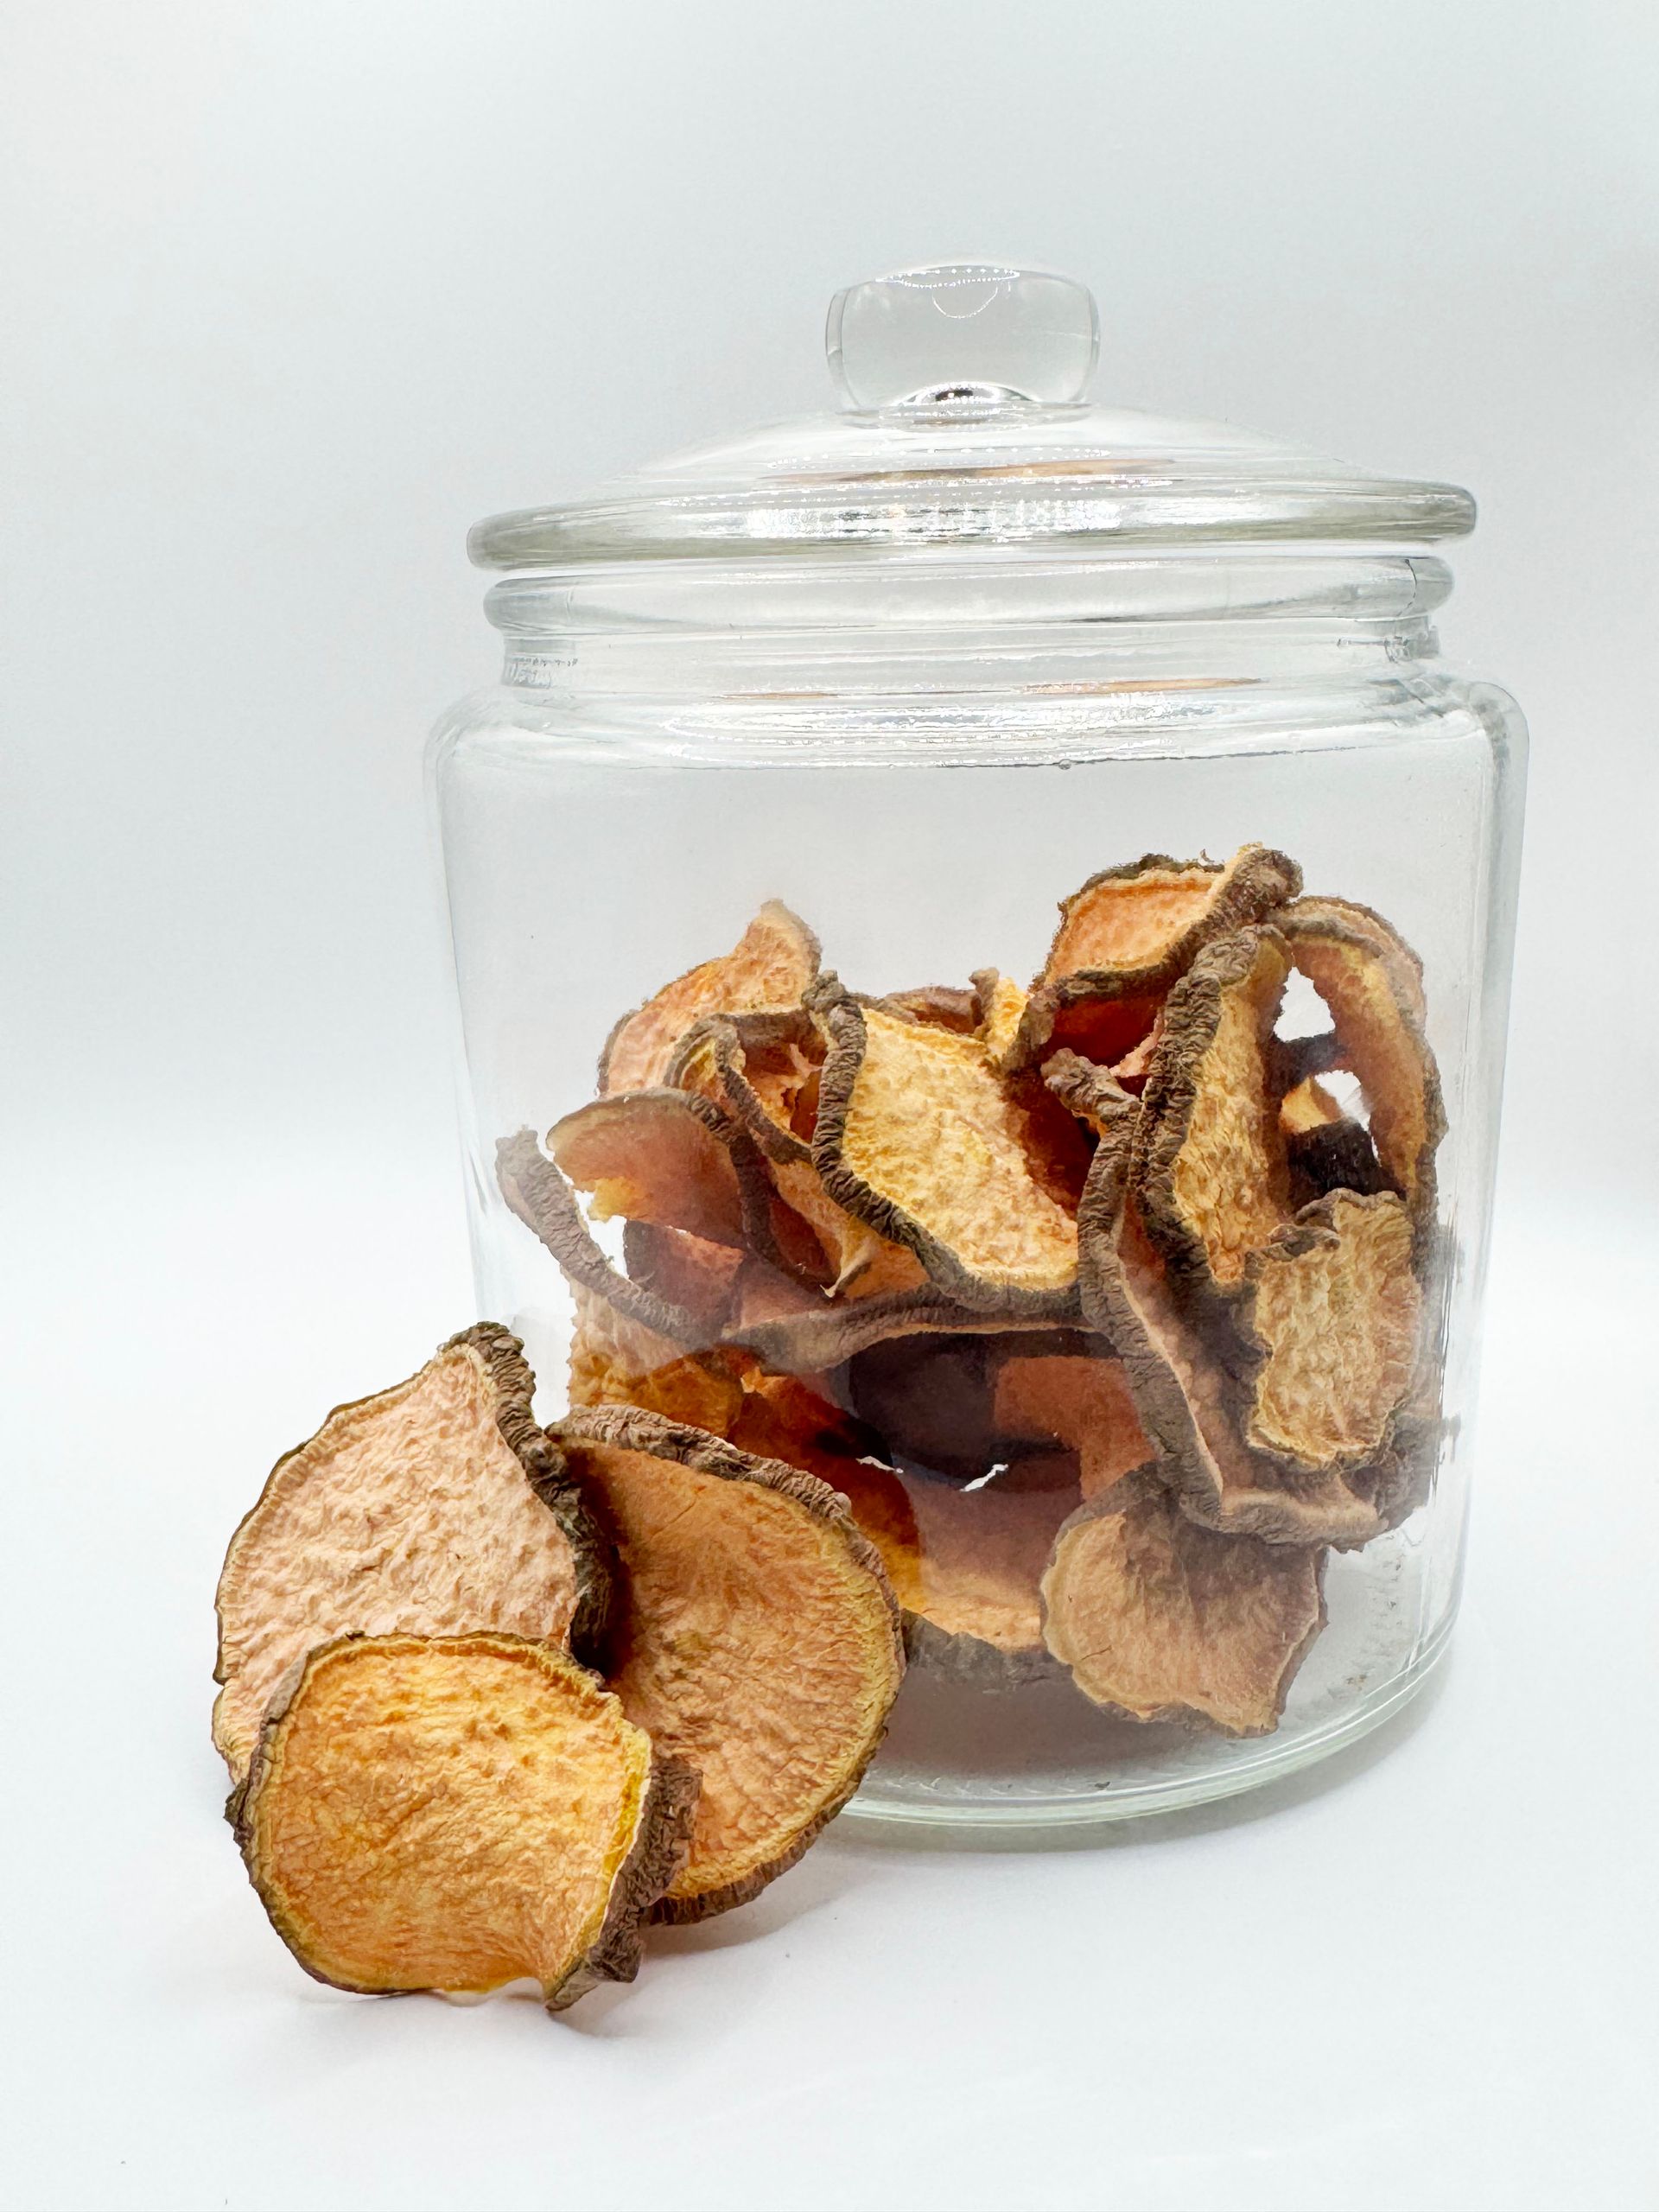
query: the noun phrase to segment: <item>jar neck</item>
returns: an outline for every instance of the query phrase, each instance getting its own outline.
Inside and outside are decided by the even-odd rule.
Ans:
[[[486,611],[505,638],[504,682],[516,688],[597,697],[824,696],[1142,691],[1249,684],[1362,683],[1434,658],[1439,647],[1430,617],[1452,588],[1445,564],[1419,554],[1313,549],[1294,554],[1211,551],[1020,562],[1001,554],[978,557],[648,563],[506,578],[489,593]]]

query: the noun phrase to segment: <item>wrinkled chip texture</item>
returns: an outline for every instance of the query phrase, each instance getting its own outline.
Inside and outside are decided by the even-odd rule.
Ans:
[[[966,1305],[1058,1308],[1076,1282],[1076,1219],[1037,1178],[1023,1143],[1021,1107],[991,1064],[979,1039],[899,1019],[843,998],[827,1001],[823,1016],[831,1041],[822,1082],[814,1158],[825,1187],[842,1207],[917,1252],[934,1281]]]
[[[1319,1553],[1214,1533],[1192,1524],[1155,1478],[1132,1474],[1077,1515],[1060,1535],[1042,1585],[1046,1637],[1086,1696],[1139,1721],[1198,1720],[1234,1736],[1260,1735],[1275,1727],[1290,1681],[1325,1619]]]
[[[308,1972],[342,1987],[367,1992],[484,1993],[530,1975],[551,2008],[561,2009],[599,1979],[632,1980],[639,1958],[638,1925],[684,1854],[694,1783],[653,1757],[651,1741],[593,1676],[543,1643],[481,1633],[442,1639],[396,1637],[337,1641],[312,1654],[288,1702],[267,1726],[238,1812],[238,1832],[251,1877],[276,1929]]]
[[[630,1408],[606,1407],[569,1414],[556,1432],[577,1478],[596,1500],[618,1546],[626,1586],[609,1675],[626,1709],[660,1750],[692,1765],[702,1781],[690,1858],[658,1910],[666,1919],[696,1919],[746,1901],[791,1863],[851,1794],[880,1739],[904,1669],[896,1605],[877,1557],[835,1491],[801,1471],[747,1454],[714,1436]]]
[[[647,1089],[663,1083],[680,1039],[704,1015],[793,1008],[818,971],[819,949],[816,938],[802,921],[778,900],[764,904],[731,952],[696,967],[670,984],[620,1023],[607,1043],[599,1070],[602,1093]]]
[[[1365,1465],[1383,1449],[1393,1417],[1411,1386],[1417,1355],[1423,1295],[1413,1268],[1414,1231],[1407,1208],[1392,1192],[1364,1197],[1338,1191],[1305,1210],[1295,1224],[1249,1259],[1249,1331],[1265,1353],[1254,1385],[1246,1438],[1254,1447],[1313,1467]]]
[[[219,1586],[219,1646],[213,1735],[235,1779],[243,1775],[276,1686],[308,1650],[343,1635],[495,1629],[554,1643],[594,1635],[607,1596],[602,1547],[529,1411],[533,1382],[514,1337],[488,1324],[454,1338],[418,1374],[385,1393],[334,1410],[316,1434],[279,1462],[231,1542]]]

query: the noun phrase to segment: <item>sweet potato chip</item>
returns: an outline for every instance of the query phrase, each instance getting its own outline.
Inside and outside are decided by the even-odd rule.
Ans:
[[[997,1481],[972,1491],[907,1475],[902,1482],[915,1525],[916,1557],[903,1599],[910,1617],[909,1646],[917,1667],[992,1692],[1014,1688],[1055,1671],[1042,1635],[1039,1585],[1057,1532],[1078,1501],[1075,1482],[1064,1490],[1003,1489]]]
[[[748,1260],[744,1250],[728,1244],[709,1242],[681,1230],[631,1220],[623,1231],[623,1260],[627,1277],[664,1301],[696,1315],[705,1326],[704,1342],[715,1340],[734,1308],[738,1275]]]
[[[1144,1432],[1123,1363],[1101,1348],[1090,1352],[1010,1352],[999,1360],[995,1376],[994,1408],[996,1428],[1007,1439],[1052,1437],[1078,1454],[1081,1492],[1086,1500],[1106,1491],[1126,1474],[1153,1461],[1156,1449]]]
[[[971,1033],[979,1022],[980,1014],[974,991],[953,986],[921,986],[887,994],[873,1002],[894,1014],[964,1034]]]
[[[516,1337],[484,1323],[452,1338],[417,1375],[378,1395],[336,1408],[313,1438],[280,1459],[231,1541],[218,1587],[219,1642],[213,1737],[235,1779],[243,1776],[276,1686],[308,1650],[343,1635],[493,1629],[588,1650],[602,1630],[611,1591],[606,1546],[530,1411],[534,1382]]]
[[[645,1374],[686,1356],[691,1345],[664,1336],[620,1312],[604,1295],[578,1282],[570,1286],[575,1314],[569,1344],[568,1398],[573,1405],[629,1401],[632,1383]]]
[[[589,1218],[601,1221],[617,1217],[679,1229],[709,1242],[766,1250],[771,1243],[766,1220],[769,1192],[756,1150],[738,1125],[702,1096],[667,1088],[607,1096],[565,1116],[547,1134],[546,1150],[573,1188],[590,1194]]]
[[[999,1071],[1006,1068],[1014,1057],[1030,996],[1023,987],[993,968],[976,971],[973,978],[976,1016],[975,1029],[991,1062]]]
[[[1198,1721],[1235,1736],[1261,1736],[1276,1727],[1291,1679],[1325,1622],[1319,1552],[1213,1533],[1190,1522],[1155,1478],[1132,1472],[1072,1516],[1060,1534],[1041,1585],[1046,1640],[1086,1696],[1136,1721]]]
[[[691,969],[618,1024],[607,1042],[600,1062],[599,1085],[603,1094],[648,1089],[664,1083],[677,1044],[700,1018],[709,1014],[795,1009],[819,969],[820,948],[813,932],[781,903],[772,899],[761,907],[733,952]]]
[[[570,1414],[555,1432],[574,1471],[613,1532],[626,1584],[610,1676],[626,1709],[659,1749],[696,1768],[703,1781],[689,1859],[656,1910],[664,1919],[691,1921],[747,1901],[796,1860],[852,1793],[880,1741],[905,1667],[897,1605],[877,1555],[835,1491],[798,1469],[747,1454],[715,1437],[629,1408],[607,1407]]]
[[[1423,1299],[1413,1267],[1414,1230],[1403,1203],[1393,1192],[1363,1197],[1339,1190],[1309,1207],[1247,1262],[1248,1294],[1240,1310],[1241,1332],[1258,1354],[1243,1435],[1252,1448],[1313,1469],[1368,1467],[1382,1456],[1415,1372]]]
[[[639,1967],[642,1920],[683,1864],[690,1840],[696,1777],[662,1756],[595,1679],[543,1643],[481,1631],[430,1639],[402,1635],[334,1641],[310,1653],[292,1691],[264,1726],[246,1786],[233,1801],[238,1840],[253,1883],[279,1935],[315,1979],[357,1992],[480,1993],[533,1976],[550,2012],[562,2010],[601,1980],[632,1980]]]
[[[899,1019],[824,987],[810,1002],[830,1044],[822,1075],[813,1156],[824,1187],[842,1209],[917,1254],[932,1281],[961,1306],[1010,1314],[1062,1316],[1076,1305],[1076,1219],[1042,1185],[1022,1140],[1027,1115],[976,1039]]]
[[[1369,1109],[1370,1136],[1383,1178],[1406,1201],[1419,1230],[1432,1218],[1435,1204],[1433,1156],[1446,1128],[1438,1071],[1424,1029],[1421,968],[1414,956],[1380,917],[1344,902],[1322,898],[1300,900],[1280,918],[1293,962],[1314,986],[1331,1014],[1344,1065],[1358,1078]]]
[[[1160,854],[1100,873],[1061,905],[1061,923],[1022,1020],[1010,1062],[1025,1065],[1056,1047],[1068,1047],[1105,1066],[1118,1063],[1147,1036],[1166,994],[1209,941],[1273,913],[1300,889],[1300,870],[1286,855],[1257,844],[1246,844],[1224,867],[1204,861],[1179,861]]]
[[[1269,1071],[1269,1045],[1290,964],[1284,938],[1272,927],[1253,925],[1205,946],[1167,999],[1162,1040],[1148,1075],[1135,1135],[1131,1174],[1136,1207],[1179,1291],[1198,1296],[1235,1292],[1243,1281],[1246,1259],[1288,1219],[1288,1168]]]
[[[1353,1548],[1394,1525],[1403,1490],[1391,1454],[1363,1471],[1294,1474],[1283,1462],[1252,1450],[1236,1433],[1236,1380],[1183,1320],[1160,1255],[1147,1241],[1126,1190],[1131,1128],[1122,1120],[1110,1123],[1096,1154],[1079,1215],[1082,1307],[1085,1321],[1109,1341],[1122,1361],[1142,1426],[1160,1451],[1160,1478],[1174,1491],[1187,1517],[1221,1534],[1253,1535],[1272,1543]]]
[[[800,1163],[810,1160],[810,1120],[804,1138],[795,1127],[804,1093],[822,1058],[822,1047],[810,1018],[798,1010],[794,1016],[709,1016],[699,1021],[679,1043],[669,1068],[669,1084],[702,1095],[740,1121],[768,1160]]]

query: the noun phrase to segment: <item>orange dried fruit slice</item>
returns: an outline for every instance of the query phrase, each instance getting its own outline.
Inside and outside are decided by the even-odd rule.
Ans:
[[[702,1096],[667,1087],[604,1096],[566,1116],[547,1134],[545,1149],[571,1186],[589,1195],[588,1217],[596,1221],[619,1217],[682,1230],[707,1241],[741,1248],[767,1240],[763,1221],[768,1197],[760,1161],[740,1127]]]
[[[607,1549],[530,1410],[534,1382],[515,1336],[486,1323],[453,1338],[415,1376],[381,1394],[335,1409],[313,1437],[280,1460],[231,1541],[218,1586],[219,1642],[213,1737],[236,1780],[245,1774],[272,1694],[308,1651],[343,1635],[493,1629],[588,1651],[601,1632],[611,1592]]]
[[[1156,1478],[1144,1472],[1128,1475],[1073,1516],[1060,1534],[1041,1584],[1046,1641],[1084,1694],[1097,1703],[1138,1722],[1198,1722],[1235,1737],[1266,1734],[1276,1727],[1294,1675],[1325,1624],[1320,1552],[1214,1533],[1188,1520]]]
[[[797,916],[776,899],[763,905],[733,951],[691,969],[617,1024],[607,1043],[600,1062],[599,1087],[603,1094],[647,1089],[663,1084],[677,1045],[698,1020],[706,1014],[781,1011],[798,1007],[803,994],[818,973],[820,950],[817,938]]]
[[[660,1755],[597,1680],[548,1645],[493,1632],[428,1638],[399,1635],[334,1641],[314,1651],[265,1725],[245,1787],[233,1801],[237,1832],[250,1875],[277,1932],[305,1969],[320,1980],[358,1992],[483,1993],[527,1976],[539,1982],[549,2010],[561,2011],[601,1980],[632,1980],[640,1958],[642,1921],[685,1859],[696,1787],[695,1776]]]
[[[1010,1439],[1053,1438],[1078,1454],[1081,1492],[1085,1500],[1108,1490],[1126,1474],[1153,1461],[1156,1449],[1143,1430],[1125,1367],[1103,1350],[1087,1352],[1008,1352],[997,1364],[993,1408],[998,1430]]]
[[[826,978],[810,1001],[829,1043],[821,1081],[812,1156],[825,1189],[842,1210],[916,1253],[935,1285],[962,1306],[1011,1315],[1061,1317],[1075,1306],[1077,1233],[1075,1218],[1035,1171],[1026,1141],[1029,1116],[1015,1091],[993,1066],[980,1040],[860,1005]]]
[[[751,1456],[713,1435],[632,1408],[612,1406],[573,1412],[554,1431],[573,1471],[615,1538],[625,1592],[613,1645],[612,1681],[626,1711],[659,1749],[696,1768],[702,1782],[689,1859],[655,1910],[669,1921],[694,1920],[747,1901],[796,1860],[852,1793],[880,1741],[905,1667],[897,1605],[879,1558],[840,1497],[821,1481],[781,1462]]]

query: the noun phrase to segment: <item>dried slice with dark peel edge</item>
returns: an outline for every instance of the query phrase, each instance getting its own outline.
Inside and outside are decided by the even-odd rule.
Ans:
[[[660,991],[616,1026],[601,1052],[598,1083],[602,1094],[646,1089],[663,1083],[679,1039],[705,1014],[791,1010],[798,1007],[803,994],[819,971],[820,949],[816,937],[786,906],[772,899],[762,906],[732,952],[694,968]]]
[[[680,1230],[630,1220],[623,1231],[623,1259],[628,1278],[666,1302],[696,1314],[702,1325],[709,1342],[716,1338],[734,1308],[738,1274],[747,1262],[745,1252],[728,1244],[709,1242]]]
[[[315,1435],[279,1461],[231,1541],[218,1586],[219,1643],[213,1736],[235,1780],[243,1777],[276,1688],[308,1650],[343,1635],[493,1629],[588,1652],[602,1634],[612,1592],[608,1549],[530,1410],[535,1384],[517,1338],[493,1324],[481,1324],[452,1338],[417,1375],[380,1395],[335,1408]]]
[[[1152,1028],[1163,998],[1207,942],[1273,913],[1301,888],[1301,871],[1287,855],[1257,844],[1246,844],[1224,865],[1154,855],[1096,875],[1061,906],[1061,923],[1030,1000],[1010,1059],[1025,1065],[1056,1047],[1071,1048],[1103,1065],[1117,1064],[1141,1043]]]
[[[1007,1067],[1014,1057],[1029,997],[1024,988],[994,968],[976,971],[973,977],[976,1032],[992,1064],[1001,1071]]]
[[[750,1348],[768,1367],[796,1374],[820,1373],[836,1367],[883,1338],[928,1332],[1000,1332],[1014,1327],[1042,1327],[1041,1320],[1018,1321],[999,1313],[977,1312],[943,1296],[933,1286],[832,1304],[769,1271],[759,1271],[747,1281],[737,1313],[726,1332],[726,1341]]]
[[[977,1040],[858,1005],[827,977],[809,1001],[830,1042],[821,1080],[813,1156],[825,1189],[842,1209],[917,1254],[934,1282],[960,1305],[1007,1315],[1062,1317],[1076,1307],[1076,1221],[1034,1174],[1022,1140],[1023,1111]]]
[[[682,1230],[710,1242],[765,1250],[771,1243],[766,1219],[770,1192],[756,1150],[741,1128],[709,1100],[694,1093],[663,1088],[607,1096],[562,1118],[545,1137],[546,1150],[572,1187],[590,1194],[589,1217],[595,1221],[620,1217]]]
[[[884,995],[872,1002],[902,1016],[963,1034],[971,1033],[980,1019],[974,991],[953,986],[921,986]]]
[[[1255,925],[1217,940],[1204,948],[1166,1002],[1163,1038],[1147,1077],[1135,1134],[1131,1179],[1136,1207],[1179,1293],[1202,1300],[1237,1292],[1249,1253],[1263,1245],[1289,1217],[1288,1167],[1269,1071],[1270,1041],[1290,965],[1285,939],[1273,928]]]
[[[792,1163],[810,1161],[810,1142],[796,1133],[793,1123],[800,1096],[823,1054],[814,1025],[804,1013],[798,1013],[792,1030],[779,1033],[775,1017],[710,1016],[701,1021],[680,1041],[668,1074],[671,1084],[702,1095],[733,1115],[746,1128],[767,1160]]]
[[[660,1750],[694,1766],[703,1780],[689,1859],[655,1910],[660,1919],[692,1921],[747,1901],[796,1860],[852,1793],[880,1739],[905,1666],[897,1605],[876,1553],[829,1485],[781,1462],[755,1458],[708,1433],[627,1407],[607,1407],[570,1414],[554,1432],[573,1470],[611,1529],[626,1573],[610,1678],[626,1710]]]
[[[232,1800],[237,1832],[251,1879],[279,1936],[316,1980],[359,1993],[483,1993],[528,1976],[540,1983],[548,2009],[560,2012],[601,1980],[632,1980],[639,1967],[643,1919],[684,1863],[697,1787],[694,1774],[660,1755],[595,1678],[545,1644],[485,1631],[456,1637],[346,1638],[315,1649],[264,1727],[245,1787]]]
[[[1237,1383],[1182,1321],[1159,1256],[1146,1239],[1127,1198],[1129,1123],[1108,1119],[1080,1211],[1080,1280],[1084,1320],[1110,1342],[1124,1365],[1143,1428],[1160,1450],[1159,1477],[1174,1491],[1186,1516],[1222,1534],[1254,1535],[1274,1544],[1357,1548],[1395,1524],[1406,1486],[1395,1482],[1389,1459],[1361,1472],[1292,1475],[1284,1464],[1252,1451],[1238,1436],[1236,1423]]]
[[[1007,1439],[1053,1437],[1078,1454],[1081,1492],[1086,1500],[1111,1488],[1122,1476],[1153,1461],[1156,1450],[1143,1430],[1123,1363],[1103,1351],[1093,1353],[1008,1353],[1000,1362],[995,1373],[994,1409],[995,1427]]]
[[[1095,1702],[1137,1721],[1199,1722],[1236,1737],[1267,1734],[1276,1727],[1293,1676],[1325,1623],[1320,1553],[1213,1533],[1187,1520],[1157,1478],[1134,1472],[1072,1516],[1060,1533],[1042,1583],[1045,1635],[1050,1649],[1068,1666],[1078,1688]]]
[[[1338,1190],[1308,1208],[1247,1262],[1248,1294],[1238,1313],[1241,1333],[1256,1354],[1243,1435],[1249,1446],[1301,1469],[1366,1468],[1382,1458],[1416,1370],[1423,1298],[1413,1266],[1414,1230],[1403,1202],[1392,1192],[1365,1197]]]
[[[971,1491],[907,1475],[902,1481],[916,1529],[914,1572],[896,1586],[910,1618],[909,1649],[916,1667],[994,1693],[1017,1688],[1057,1671],[1043,1639],[1039,1586],[1057,1533],[1078,1501],[1075,1483],[1059,1490],[1001,1489],[997,1481]]]
[[[575,1195],[557,1167],[543,1154],[536,1133],[525,1128],[497,1144],[497,1183],[510,1210],[540,1239],[573,1284],[596,1294],[628,1320],[683,1347],[708,1341],[701,1315],[660,1295],[642,1281],[636,1283],[613,1267],[588,1230]]]
[[[1421,1233],[1433,1214],[1435,1200],[1433,1156],[1446,1128],[1436,1061],[1424,1033],[1421,969],[1413,953],[1377,915],[1331,899],[1309,899],[1287,908],[1281,918],[1291,959],[1322,998],[1332,1017],[1344,1065],[1359,1080],[1369,1110],[1370,1135],[1382,1175],[1407,1203]]]

